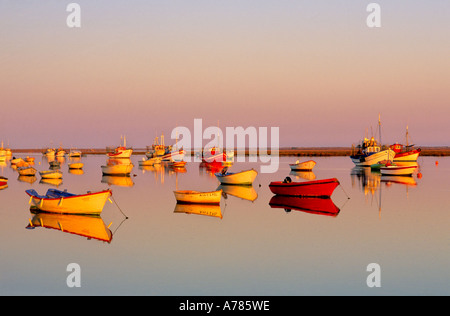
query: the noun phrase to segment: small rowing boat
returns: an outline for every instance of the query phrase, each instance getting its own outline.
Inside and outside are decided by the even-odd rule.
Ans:
[[[72,163],[70,164],[69,165],[69,169],[81,169],[85,166],[84,165],[83,163]]]
[[[8,180],[9,179],[2,176],[0,176],[0,189],[6,188],[7,186]]]
[[[177,203],[198,204],[220,204],[222,194],[222,190],[213,191],[207,192],[202,192],[191,190],[178,190],[174,192]]]
[[[331,196],[335,188],[341,183],[335,178],[302,182],[292,182],[288,176],[284,181],[279,181],[271,182],[269,186],[271,192],[278,195],[295,196],[321,197],[328,198]]]
[[[102,166],[101,165],[102,171],[103,175],[125,175],[125,176],[130,174],[132,169],[134,165],[130,163],[131,164],[110,164]]]
[[[404,165],[406,166],[393,165],[387,164],[387,165],[380,167],[380,171],[381,175],[402,176],[411,176],[414,171],[416,170],[417,166],[415,165]]]
[[[253,169],[243,171],[235,173],[231,173],[227,172],[228,168],[226,167],[224,168],[223,168],[222,172],[215,173],[216,178],[219,180],[222,185],[251,185],[254,181],[257,175],[257,171]]]
[[[298,159],[295,164],[289,164],[290,167],[292,171],[312,171],[312,170],[316,164],[316,162],[312,160],[301,162]]]
[[[30,196],[29,204],[42,211],[55,213],[72,214],[99,214],[101,213],[106,202],[112,193],[111,190],[106,190],[93,193],[89,191],[85,194],[80,194],[80,195],[54,189],[49,189],[45,195],[40,195],[33,189],[24,191]]]
[[[20,176],[35,176],[35,175],[37,171],[36,169],[30,166],[26,167],[20,167],[17,169]]]
[[[58,170],[46,170],[44,171],[40,171],[39,173],[41,177],[41,178],[46,179],[58,179],[62,178],[62,172]]]

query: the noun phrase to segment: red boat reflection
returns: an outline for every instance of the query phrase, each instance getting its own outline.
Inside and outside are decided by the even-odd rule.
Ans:
[[[269,205],[273,208],[283,208],[286,212],[290,212],[292,210],[296,210],[308,213],[322,215],[331,216],[335,217],[339,214],[340,210],[333,202],[330,198],[304,197],[283,196],[279,195],[275,195],[270,199]]]

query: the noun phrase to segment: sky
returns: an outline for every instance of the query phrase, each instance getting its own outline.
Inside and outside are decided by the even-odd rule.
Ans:
[[[450,0],[411,0],[377,1],[349,0],[148,0],[122,1],[0,0],[0,139],[13,148],[41,148],[52,146],[101,148],[119,145],[121,135],[126,135],[128,145],[139,148],[152,144],[154,137],[164,133],[167,144],[171,142],[170,134],[177,125],[193,129],[195,119],[202,119],[204,127],[279,127],[280,147],[350,146],[359,142],[364,136],[378,135],[378,115],[381,115],[383,143],[405,142],[405,130],[409,127],[410,142],[423,146],[448,146],[450,131]],[[381,27],[367,27],[367,5],[372,2],[380,4]],[[67,5],[72,2],[79,3],[81,27],[71,28],[67,24]]]

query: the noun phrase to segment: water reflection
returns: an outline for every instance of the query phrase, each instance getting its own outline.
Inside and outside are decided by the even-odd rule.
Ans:
[[[33,218],[29,220],[29,224],[25,227],[28,229],[33,229],[37,227],[41,227],[58,230],[63,232],[85,237],[89,240],[94,239],[110,243],[112,239],[113,235],[109,227],[104,222],[100,216],[72,215],[68,215],[30,211],[31,214],[34,214]]]
[[[222,190],[222,195],[223,195],[225,199],[227,199],[229,195],[245,200],[251,201],[252,202],[256,200],[258,198],[258,194],[252,185],[251,186],[247,185],[219,185],[217,189],[218,190]]]
[[[181,204],[177,203],[175,206],[174,213],[178,213],[193,214],[207,216],[214,217],[222,219],[223,218],[220,206],[218,205],[196,204]]]
[[[300,180],[302,179],[309,180],[311,181],[316,179],[316,175],[311,171],[291,171],[289,174],[294,177],[296,178],[294,179]]]
[[[300,197],[288,196],[275,195],[270,199],[269,205],[273,208],[279,208],[284,209],[288,214],[292,210],[302,211],[303,212],[312,214],[330,216],[335,217],[339,214],[340,210],[334,203],[331,198]]]

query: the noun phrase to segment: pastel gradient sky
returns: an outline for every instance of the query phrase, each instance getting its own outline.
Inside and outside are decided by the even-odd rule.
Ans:
[[[404,142],[405,125],[409,125],[411,140],[419,145],[449,145],[450,125],[450,0],[369,1],[355,0],[217,0],[53,1],[1,0],[0,8],[0,137],[13,148],[40,148],[48,146],[101,147],[119,144],[121,135],[126,135],[130,146],[143,147],[152,143],[154,137],[164,132],[167,144],[171,130],[177,125],[192,128],[194,118],[203,118],[203,126],[252,126],[280,127],[280,146],[349,146],[377,129],[378,114],[381,113],[383,142]],[[68,28],[66,7],[71,1],[81,5],[81,28]],[[381,28],[368,28],[366,7],[372,1],[381,5]]]

